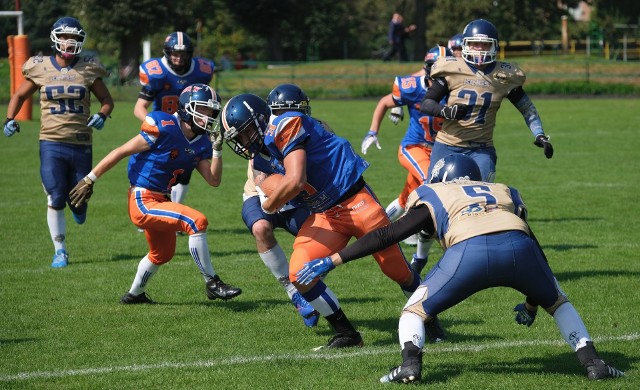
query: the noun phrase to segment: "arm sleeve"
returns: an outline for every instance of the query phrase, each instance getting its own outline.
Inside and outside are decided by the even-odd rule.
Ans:
[[[435,232],[434,225],[429,209],[426,205],[422,204],[408,210],[407,213],[396,221],[384,227],[375,230],[363,236],[339,252],[341,258],[343,263],[363,257],[379,251],[389,246],[399,242],[413,234],[423,231],[431,235]]]
[[[431,79],[432,83],[427,90],[426,94],[420,105],[420,111],[421,111],[431,116],[438,117],[442,117],[441,110],[445,107],[439,103],[449,92],[447,81],[443,78],[437,78],[435,79]]]
[[[521,113],[527,125],[535,137],[544,133],[539,115],[535,106],[521,86],[510,91],[507,97],[509,100]]]
[[[139,98],[148,101],[153,101],[156,95],[156,92],[144,86],[143,86],[140,91],[138,97]]]

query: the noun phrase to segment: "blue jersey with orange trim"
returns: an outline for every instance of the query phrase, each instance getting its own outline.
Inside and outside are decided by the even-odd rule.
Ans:
[[[150,150],[132,155],[129,160],[128,167],[128,175],[131,185],[148,189],[157,192],[170,193],[172,187],[175,183],[178,175],[192,172],[201,160],[212,158],[212,145],[207,135],[199,135],[190,141],[185,137],[180,127],[180,121],[177,115],[172,115],[159,111],[148,113],[141,127],[141,134],[150,146]]]
[[[153,96],[153,111],[162,111],[171,114],[175,113],[179,107],[179,96],[185,87],[197,83],[210,84],[214,73],[214,63],[210,60],[198,57],[193,58],[191,65],[188,71],[181,75],[174,72],[168,64],[166,58],[151,58],[140,65],[139,70],[139,77],[140,83],[146,91],[149,96]]]
[[[397,106],[407,105],[410,119],[408,128],[401,142],[401,146],[405,147],[410,145],[423,144],[433,145],[436,134],[442,127],[445,119],[430,116],[420,111],[420,105],[426,93],[427,89],[424,76],[397,76],[394,81],[392,92],[392,96],[394,101]]]
[[[333,206],[359,179],[370,164],[356,153],[348,141],[327,130],[326,126],[322,122],[302,113],[291,111],[275,117],[272,117],[265,135],[265,146],[268,150],[270,155],[280,162],[293,150],[303,147],[306,152],[307,163],[305,191],[290,203],[297,203],[314,212],[322,212]]]

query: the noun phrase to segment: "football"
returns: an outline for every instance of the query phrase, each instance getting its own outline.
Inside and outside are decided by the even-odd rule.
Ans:
[[[281,174],[272,174],[264,178],[262,182],[258,185],[264,193],[266,197],[269,197],[278,186],[279,188],[283,175]]]

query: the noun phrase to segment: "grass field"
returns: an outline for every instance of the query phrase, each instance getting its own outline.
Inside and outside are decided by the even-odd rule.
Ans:
[[[0,388],[122,389],[135,388],[194,389],[378,389],[378,378],[401,361],[397,339],[397,320],[405,299],[396,284],[384,277],[371,258],[355,261],[331,273],[327,280],[346,312],[362,333],[366,344],[363,349],[311,352],[333,334],[323,319],[316,328],[306,329],[282,290],[257,256],[254,243],[240,219],[241,195],[247,164],[224,147],[224,179],[221,188],[210,188],[195,174],[186,203],[204,212],[210,220],[209,241],[215,267],[225,281],[243,288],[243,294],[232,302],[208,301],[204,294],[204,283],[188,253],[187,238],[179,237],[175,258],[157,273],[146,290],[159,305],[139,307],[121,306],[117,300],[129,288],[139,260],[148,251],[145,241],[128,219],[126,165],[123,161],[96,184],[86,225],[76,226],[67,210],[69,266],[58,270],[49,268],[53,249],[45,218],[46,201],[40,185],[38,147],[39,110],[34,106],[34,121],[22,123],[22,132],[11,138],[0,137],[0,249]],[[562,340],[552,319],[542,312],[531,329],[514,324],[512,308],[523,299],[518,293],[504,288],[483,291],[439,316],[450,337],[444,344],[426,346],[423,373],[424,386],[432,388],[486,389],[591,388],[640,389],[640,309],[639,205],[640,144],[638,140],[640,99],[535,99],[555,151],[554,159],[546,160],[517,111],[506,102],[499,114],[495,137],[499,156],[497,180],[519,188],[529,206],[530,221],[562,286],[582,316],[602,357],[628,373],[624,379],[599,383],[588,383],[573,353]],[[404,132],[404,123],[396,128],[385,118],[380,137],[383,150],[371,149],[365,158],[372,163],[365,176],[385,206],[401,191],[405,175],[396,158],[396,148]],[[314,115],[325,119],[357,148],[368,128],[375,100],[324,101],[312,101]],[[132,103],[117,103],[112,119],[95,135],[94,162],[137,132]],[[282,231],[277,234],[285,251],[290,252],[292,238]],[[432,248],[430,264],[434,264],[442,250]],[[404,247],[409,257],[413,248]]]

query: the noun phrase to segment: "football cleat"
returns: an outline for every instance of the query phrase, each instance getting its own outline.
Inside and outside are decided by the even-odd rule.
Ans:
[[[206,288],[205,288],[207,297],[211,300],[220,299],[224,300],[228,300],[234,298],[242,293],[241,289],[227,284],[222,281],[218,275],[215,275],[213,278],[206,282]]]
[[[421,363],[419,359],[415,358],[411,358],[407,360],[400,366],[391,369],[390,373],[380,378],[380,383],[394,383],[417,384],[421,382]]]
[[[68,263],[69,256],[65,249],[58,249],[54,255],[53,258],[51,265],[52,268],[60,268],[65,267],[69,264]]]
[[[128,292],[126,294],[121,297],[120,302],[122,304],[155,304],[156,302],[152,300],[147,296],[145,292],[142,293],[138,295],[134,295]]]
[[[599,380],[603,379],[623,377],[625,375],[623,371],[619,370],[612,366],[606,363],[601,359],[594,359],[586,364],[587,377],[591,380]]]
[[[77,224],[81,224],[85,223],[87,217],[87,213],[86,212],[83,214],[77,214],[72,212],[72,215],[74,220]]]
[[[358,347],[362,347],[364,344],[361,336],[359,332],[357,332],[353,335],[347,335],[339,333],[333,336],[323,348],[339,348]]]
[[[299,292],[295,292],[292,297],[291,300],[296,309],[303,319],[305,326],[310,327],[316,326],[319,320],[319,314],[304,298]]]
[[[437,316],[431,320],[425,323],[425,332],[428,340],[433,343],[438,343],[446,340],[446,335],[441,325]]]
[[[418,258],[415,253],[414,255],[413,253],[412,259],[410,265],[413,271],[415,271],[419,276],[426,265],[428,260],[427,258]]]

